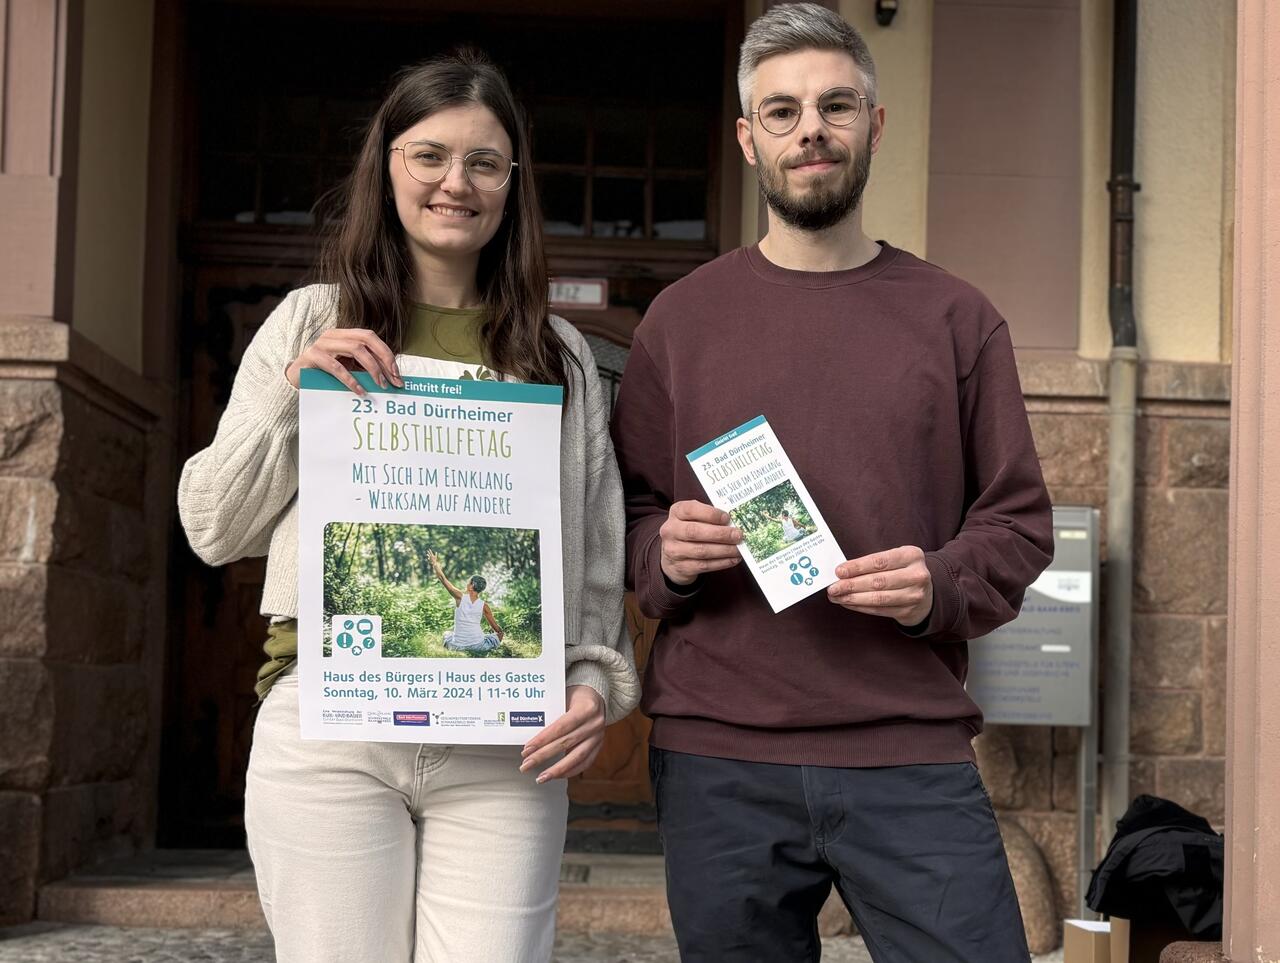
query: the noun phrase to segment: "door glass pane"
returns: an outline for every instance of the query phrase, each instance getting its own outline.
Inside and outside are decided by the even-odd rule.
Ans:
[[[707,181],[700,178],[656,179],[654,191],[654,238],[666,240],[702,240],[706,239]]]
[[[300,155],[321,150],[321,119],[319,98],[314,96],[279,96],[266,98],[266,113],[263,120],[263,145],[267,152],[286,152]]]
[[[545,233],[550,236],[581,236],[585,234],[585,179],[582,175],[566,174],[544,174],[541,178],[541,195]]]
[[[641,167],[645,166],[645,150],[647,135],[646,113],[643,108],[603,105],[596,106],[594,114],[595,132],[593,161],[596,166],[618,166]]]
[[[287,225],[311,225],[314,220],[311,208],[315,202],[318,172],[318,159],[269,158],[263,162],[263,219],[265,223]]]
[[[537,160],[546,163],[585,164],[586,154],[586,105],[576,106],[565,104],[547,104],[534,109],[533,132],[534,155]]]
[[[594,179],[592,236],[604,238],[626,238],[639,239],[644,237],[644,180],[640,178],[624,178],[598,177]]]
[[[706,169],[709,162],[709,145],[711,128],[705,112],[691,109],[671,109],[662,111],[661,122],[655,130],[655,164],[659,167],[672,167],[696,169]]]
[[[199,197],[200,217],[207,220],[252,223],[255,218],[256,180],[256,165],[250,158],[233,158],[216,155],[206,155],[202,160],[200,174],[201,185]]]
[[[259,103],[255,97],[229,95],[205,98],[201,106],[202,118],[202,139],[219,150],[241,152],[253,152],[258,146],[258,123]]]

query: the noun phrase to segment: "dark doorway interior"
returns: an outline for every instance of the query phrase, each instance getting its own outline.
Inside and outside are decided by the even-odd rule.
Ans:
[[[607,277],[611,296],[606,310],[569,316],[593,339],[604,377],[616,382],[632,330],[660,288],[716,255],[735,228],[720,215],[726,190],[736,203],[737,186],[722,175],[722,146],[732,118],[726,115],[726,56],[741,29],[740,15],[719,1],[682,4],[657,2],[622,19],[584,16],[561,4],[471,5],[463,12],[426,12],[406,5],[360,6],[210,2],[190,4],[181,46],[185,59],[183,191],[180,230],[184,290],[181,341],[179,452],[183,459],[209,442],[227,398],[237,365],[253,333],[285,292],[308,277],[316,249],[317,203],[345,173],[367,120],[395,69],[464,42],[480,46],[507,70],[532,116],[536,161],[553,274]],[[158,842],[165,847],[241,847],[243,787],[255,709],[253,687],[265,625],[257,611],[265,566],[259,558],[211,570],[193,557],[178,529],[167,676]],[[571,790],[584,826],[612,834],[610,818],[644,822],[650,812],[643,756],[648,723],[637,715],[613,730],[599,764]],[[636,625],[642,655],[647,635]]]

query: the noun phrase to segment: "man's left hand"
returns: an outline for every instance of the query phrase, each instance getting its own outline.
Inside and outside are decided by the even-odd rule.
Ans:
[[[908,627],[919,625],[931,614],[933,602],[933,586],[923,550],[915,546],[903,546],[886,551],[849,560],[837,566],[836,573],[840,580],[827,587],[828,599],[854,612],[891,618]]]
[[[527,742],[522,753],[521,772],[528,772],[545,764],[558,754],[565,753],[561,759],[536,777],[539,783],[556,778],[570,778],[586,770],[592,763],[602,747],[605,729],[605,704],[600,695],[588,685],[573,685],[566,688],[566,713]]]

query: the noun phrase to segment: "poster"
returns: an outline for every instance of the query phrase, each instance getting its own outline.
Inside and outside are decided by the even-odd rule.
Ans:
[[[559,483],[562,389],[555,386],[408,376],[404,388],[381,388],[364,372],[353,373],[369,394],[360,398],[327,373],[305,368],[301,375],[299,453],[299,671],[302,738],[450,744],[522,744],[564,712],[564,618]]]

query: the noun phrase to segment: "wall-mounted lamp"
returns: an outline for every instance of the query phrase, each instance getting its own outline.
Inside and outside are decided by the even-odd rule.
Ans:
[[[875,17],[878,24],[883,27],[888,27],[892,22],[898,10],[899,4],[898,0],[875,0]]]

